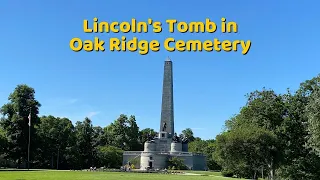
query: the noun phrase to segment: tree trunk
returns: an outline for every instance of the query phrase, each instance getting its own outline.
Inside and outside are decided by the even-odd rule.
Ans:
[[[270,170],[270,180],[274,180],[274,170],[275,172],[273,165],[273,161],[271,161],[271,162],[268,166]]]
[[[273,168],[271,171],[272,176],[271,174],[271,180],[275,180],[275,170]]]
[[[270,180],[274,180],[274,170],[275,169],[271,168],[270,173]]]
[[[17,162],[17,169],[20,169],[21,162],[21,158],[19,158]]]
[[[256,173],[257,175],[256,171],[256,169],[254,172],[253,179],[256,180],[257,178]]]
[[[53,164],[54,160],[54,157],[52,153],[51,164],[51,169],[54,169],[54,162]]]
[[[57,171],[59,168],[59,149],[58,147],[57,158]]]

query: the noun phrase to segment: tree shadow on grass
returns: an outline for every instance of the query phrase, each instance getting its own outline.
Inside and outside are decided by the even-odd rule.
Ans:
[[[14,171],[27,171],[25,172],[30,171],[45,171],[45,170],[31,169],[30,170],[26,169],[0,169],[0,172]]]

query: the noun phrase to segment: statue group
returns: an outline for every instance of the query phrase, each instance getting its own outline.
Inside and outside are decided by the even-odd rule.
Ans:
[[[172,139],[174,143],[175,142],[188,143],[189,142],[187,137],[184,135],[180,135],[180,137],[176,135],[178,134],[175,133]]]
[[[174,133],[174,136],[172,138],[173,142],[177,142],[175,143],[180,142],[182,141],[180,139],[177,135],[177,133]]]
[[[154,138],[151,133],[151,132],[147,134],[147,139],[146,137],[148,143],[149,142],[150,142],[154,140]]]

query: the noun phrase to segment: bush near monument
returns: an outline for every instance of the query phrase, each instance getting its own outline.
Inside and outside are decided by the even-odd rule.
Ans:
[[[183,160],[177,157],[172,157],[168,160],[169,168],[170,166],[172,170],[188,170],[188,167],[184,164]]]

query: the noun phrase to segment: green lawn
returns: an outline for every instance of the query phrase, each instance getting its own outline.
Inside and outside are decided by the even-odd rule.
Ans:
[[[178,175],[142,173],[130,173],[108,172],[102,172],[70,171],[0,171],[0,180],[161,180],[165,179],[176,180],[209,180],[207,179],[214,180],[229,180],[233,178],[227,178],[219,176],[209,176],[187,175]]]
[[[184,172],[198,174],[209,175],[218,176],[222,176],[220,172],[208,171],[186,171]]]

